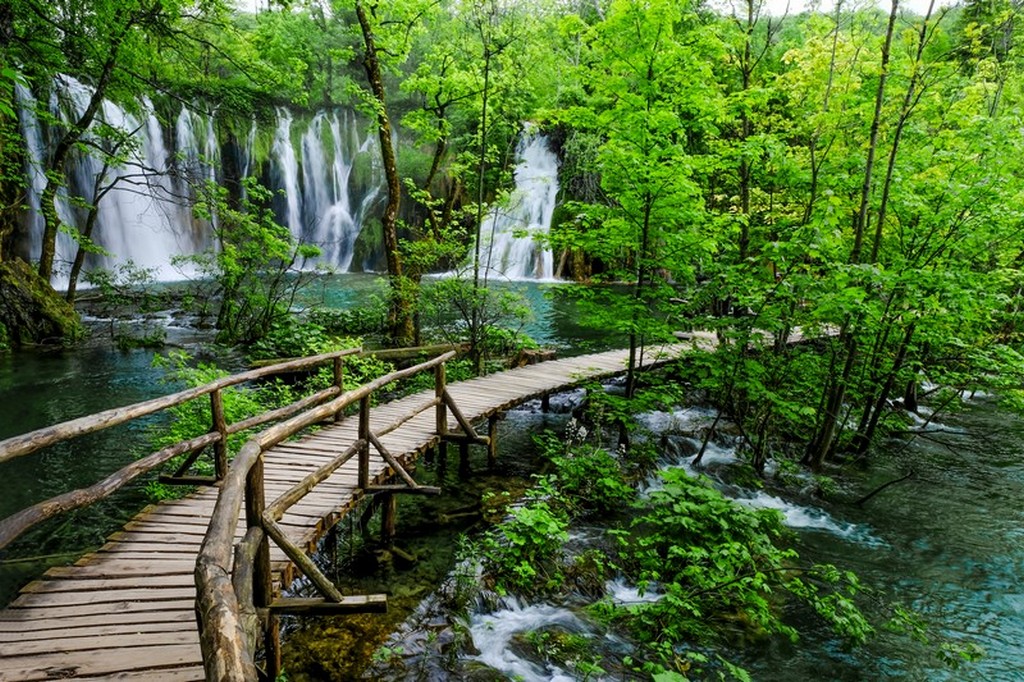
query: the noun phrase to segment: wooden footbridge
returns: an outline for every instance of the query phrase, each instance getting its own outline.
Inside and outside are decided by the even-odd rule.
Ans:
[[[449,385],[444,368],[451,352],[352,389],[344,387],[345,351],[292,361],[224,378],[205,386],[72,421],[0,442],[0,462],[29,454],[51,444],[127,422],[196,399],[209,400],[212,428],[208,433],[148,455],[94,485],[47,500],[0,521],[0,550],[36,523],[108,496],[131,480],[175,458],[186,458],[172,479],[189,484],[207,484],[185,498],[148,506],[100,549],[69,566],[52,568],[0,612],[0,680],[95,679],[184,680],[273,680],[279,669],[279,615],[317,615],[386,610],[386,595],[342,595],[309,558],[321,536],[367,496],[379,496],[383,535],[393,533],[395,498],[399,493],[430,494],[440,490],[418,484],[409,472],[416,458],[431,448],[457,442],[463,451],[472,443],[486,444],[490,458],[496,456],[495,422],[505,410],[533,398],[547,396],[580,383],[624,373],[629,353],[616,351],[539,363]],[[333,367],[334,385],[290,406],[234,424],[225,422],[222,394],[226,388],[281,373],[305,371],[327,364]],[[372,407],[372,398],[392,382],[425,372],[434,373],[434,389]],[[651,366],[674,358],[695,344],[711,344],[702,334],[695,340],[647,352],[642,365]],[[301,572],[323,595],[317,599],[284,598],[281,594]],[[274,423],[249,439],[230,463],[225,443],[230,435]],[[215,476],[203,477],[188,474],[199,455],[212,450]],[[488,423],[488,435],[478,434],[473,424]]]

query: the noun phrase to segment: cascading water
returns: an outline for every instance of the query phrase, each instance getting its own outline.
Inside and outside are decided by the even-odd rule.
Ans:
[[[102,103],[98,119],[120,134],[108,136],[97,133],[95,128],[83,138],[87,143],[114,153],[118,161],[105,163],[98,153],[77,152],[68,157],[66,170],[67,184],[58,192],[57,213],[65,224],[82,228],[87,218],[89,205],[99,200],[92,240],[105,252],[88,254],[86,268],[112,268],[129,261],[152,272],[157,279],[173,279],[181,276],[170,264],[171,255],[195,252],[204,245],[202,237],[181,229],[183,216],[189,215],[172,189],[166,173],[170,158],[164,142],[162,130],[150,102],[142,98],[136,115],[107,100]],[[40,256],[43,221],[40,212],[40,199],[45,183],[44,168],[47,146],[36,111],[36,101],[27,89],[19,87],[18,96],[22,130],[27,148],[30,212],[25,222],[27,247],[21,254],[32,260]],[[69,76],[57,76],[50,104],[51,114],[65,125],[82,115],[92,96],[92,89]],[[78,248],[76,240],[61,231],[57,236],[55,286],[66,286],[68,270]]]
[[[301,190],[299,184],[299,168],[294,148],[291,141],[292,114],[288,109],[278,107],[278,122],[273,143],[274,173],[275,188],[283,190],[284,210],[278,209],[278,216],[296,238],[302,238]]]
[[[127,108],[105,100],[97,120],[122,131],[132,142],[126,158],[106,168],[101,154],[73,153],[66,163],[66,186],[58,194],[58,214],[67,225],[81,229],[98,190],[101,194],[93,241],[106,252],[88,256],[85,269],[112,268],[129,261],[152,272],[160,280],[179,279],[183,273],[171,264],[173,257],[198,253],[213,246],[210,224],[194,218],[192,207],[197,183],[234,181],[253,176],[264,179],[275,193],[273,203],[276,217],[299,241],[321,247],[322,253],[316,264],[342,271],[373,269],[380,235],[359,239],[363,229],[379,215],[386,192],[376,132],[352,112],[341,110],[320,111],[306,123],[287,108],[279,107],[266,158],[258,157],[259,128],[254,118],[241,150],[235,142],[225,149],[231,156],[223,160],[215,116],[185,105],[170,122],[170,134],[158,118],[152,103],[143,97]],[[526,130],[517,150],[516,189],[504,206],[491,212],[484,221],[482,262],[488,276],[517,280],[548,280],[554,278],[552,253],[533,238],[549,231],[558,191],[558,160],[543,135]],[[17,94],[22,130],[27,146],[28,207],[16,249],[27,260],[39,259],[43,226],[39,201],[45,184],[46,157],[60,126],[42,124],[37,114],[38,103],[30,90],[18,85]],[[49,106],[53,119],[65,125],[82,115],[94,90],[72,78],[60,75],[54,83]],[[64,232],[58,236],[55,285],[64,285],[78,244]],[[89,142],[109,148],[115,143],[98,133],[98,125],[86,134]],[[118,184],[106,192],[102,189],[117,178]]]
[[[149,98],[141,98],[130,108],[105,100],[96,119],[130,141],[120,145],[123,157],[115,163],[104,162],[104,154],[74,151],[66,162],[66,184],[58,191],[57,212],[64,224],[82,230],[92,202],[99,205],[92,239],[104,252],[87,256],[86,271],[98,268],[114,269],[127,261],[151,271],[158,280],[171,280],[192,274],[171,266],[174,256],[195,254],[213,245],[211,225],[195,218],[191,209],[198,183],[225,181],[215,116],[184,105],[171,122],[172,136],[169,140]],[[254,155],[259,131],[254,118],[242,149],[235,151],[238,179],[254,176],[269,178],[278,218],[297,239],[323,247],[320,263],[346,272],[353,260],[355,242],[366,220],[378,210],[384,186],[375,135],[349,111],[319,112],[301,133],[291,111],[280,107],[267,170]],[[26,145],[27,205],[15,251],[27,260],[39,259],[44,226],[39,202],[44,189],[47,157],[60,129],[81,116],[95,91],[68,75],[56,77],[47,108],[56,125],[41,123],[36,96],[24,85],[16,86],[19,118]],[[57,236],[55,286],[67,285],[68,270],[79,246],[64,230]],[[97,124],[84,137],[85,142],[110,151],[118,145],[117,136],[102,135]]]
[[[355,252],[355,244],[366,219],[375,207],[384,185],[379,168],[379,156],[375,135],[361,130],[355,116],[347,112],[320,112],[313,118],[301,140],[303,189],[302,194],[302,228],[297,232],[293,226],[293,234],[305,242],[319,246],[322,251],[319,263],[344,271],[350,270]]]
[[[537,237],[546,236],[549,232],[558,194],[558,157],[550,150],[547,137],[527,129],[517,147],[516,187],[506,203],[494,209],[485,219],[481,232],[481,267],[489,277],[498,276],[512,280],[549,280],[555,277],[552,251],[537,241]]]

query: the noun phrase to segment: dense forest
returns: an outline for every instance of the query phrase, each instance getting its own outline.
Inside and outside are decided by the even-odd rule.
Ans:
[[[268,188],[275,121],[351,111],[374,158],[354,175],[379,173],[382,191],[354,248],[387,277],[383,338],[398,348],[430,336],[423,326],[440,304],[455,308],[476,372],[484,371],[487,342],[514,306],[488,287],[487,216],[512,187],[516,145],[526,130],[543,133],[559,157],[560,192],[551,230],[539,242],[593,324],[627,340],[631,359],[623,398],[656,401],[682,386],[704,399],[738,433],[752,473],[763,477],[772,460],[819,473],[835,461],[870,460],[873,445],[905,428],[923,396],[940,408],[969,391],[993,391],[1011,409],[1024,409],[1021,296],[1024,258],[1024,62],[1017,44],[1021,7],[1010,0],[976,0],[921,11],[837,1],[828,11],[772,12],[759,0],[720,5],[662,0],[296,0],[249,11],[222,0],[0,0],[0,348],[80,336],[75,304],[79,282],[112,282],[88,263],[105,248],[92,236],[97,215],[110,192],[158,184],[201,237],[197,251],[180,257],[216,288],[214,319],[221,341],[250,346],[300,321],[290,312],[299,270],[330,246],[306,241],[281,223],[290,208]],[[633,371],[645,351],[695,329],[715,331],[719,346],[677,370],[666,388]],[[678,610],[745,607],[764,616],[755,626],[782,632],[761,589],[788,559],[759,544],[773,529],[726,536],[769,561],[747,593],[724,605],[689,602]],[[151,117],[179,144],[164,168],[140,162],[137,128],[119,127],[111,102],[140,126]],[[839,590],[824,598],[797,581],[786,587],[858,640],[864,633]],[[186,164],[179,116],[183,106],[204,116],[210,147],[192,153],[218,165]],[[68,198],[72,165],[86,156],[99,171],[86,195]],[[630,441],[629,409],[612,400],[605,408],[624,448]],[[641,575],[655,575],[656,549],[638,544],[625,551]],[[48,131],[43,153],[34,151],[23,123],[30,114]],[[674,479],[663,497],[712,504]],[[642,523],[683,536],[656,506]],[[633,626],[650,631],[684,617],[675,612]],[[427,293],[425,275],[458,271]],[[58,242],[74,244],[61,261]]]
[[[717,328],[725,344],[706,372],[715,399],[741,421],[760,470],[779,430],[805,444],[804,462],[816,467],[838,449],[866,450],[895,398],[912,406],[921,381],[963,389],[995,384],[1012,400],[1019,369],[1020,197],[1017,139],[1020,93],[1013,4],[975,3],[916,14],[837,5],[832,14],[768,15],[757,2],[726,10],[678,3],[412,2],[394,3],[283,3],[252,15],[218,3],[5,2],[3,14],[3,236],[7,342],[74,333],[74,319],[14,305],[54,276],[57,235],[72,234],[78,246],[66,298],[72,301],[90,238],[90,216],[114,184],[152,182],[158,172],[184,174],[194,216],[216,215],[216,256],[203,261],[224,289],[218,324],[235,341],[251,342],[285,311],[287,298],[268,291],[255,302],[247,279],[270,268],[286,269],[315,248],[276,228],[265,191],[244,191],[242,174],[220,171],[220,186],[188,175],[185,165],[97,175],[92,194],[75,205],[86,218],[73,225],[54,208],[74,154],[100,155],[107,170],[125,166],[135,139],[104,116],[105,100],[172,111],[183,102],[217,112],[217,140],[238,142],[253,119],[270,118],[276,108],[353,107],[375,122],[387,197],[373,226],[391,286],[390,337],[397,346],[415,339],[417,285],[423,274],[469,261],[473,287],[481,288],[480,234],[488,206],[507,188],[514,145],[525,121],[546,131],[560,149],[562,196],[549,241],[563,275],[575,281],[627,283],[630,292],[597,302],[611,328],[627,334],[634,349],[666,338],[679,327]],[[31,101],[57,131],[43,157],[37,222],[26,221],[26,147],[18,121],[18,88],[37,93]],[[56,121],[47,102],[66,75],[90,86],[73,117]],[[785,346],[795,329],[831,339],[811,352]],[[23,246],[29,228],[38,229],[36,254]],[[20,257],[34,259],[31,278]]]

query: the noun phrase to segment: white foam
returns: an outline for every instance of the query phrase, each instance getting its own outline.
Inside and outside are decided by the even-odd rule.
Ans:
[[[784,524],[792,528],[826,532],[867,546],[885,546],[884,542],[873,535],[865,526],[836,520],[827,512],[819,508],[811,506],[800,506],[759,490],[747,497],[736,497],[735,501],[748,507],[758,509],[775,509],[782,514]]]
[[[605,587],[606,592],[616,605],[628,606],[632,604],[651,603],[658,601],[663,595],[658,590],[656,584],[649,584],[642,592],[637,586],[629,584],[621,576],[606,582]]]
[[[570,610],[548,604],[524,604],[514,599],[506,599],[501,609],[488,614],[472,614],[470,621],[470,634],[474,644],[480,653],[472,658],[515,679],[525,682],[571,682],[575,677],[557,666],[540,664],[521,657],[508,647],[515,635],[554,626],[559,626],[574,632],[587,630],[584,622]]]
[[[637,418],[638,423],[649,431],[659,435],[672,432],[678,432],[691,433],[711,426],[717,413],[711,408],[698,406],[668,412],[664,411],[654,411],[641,414]]]

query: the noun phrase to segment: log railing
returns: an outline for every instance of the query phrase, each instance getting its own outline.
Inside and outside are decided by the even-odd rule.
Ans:
[[[358,494],[392,494],[399,492],[436,493],[439,489],[419,485],[379,439],[425,411],[434,409],[437,438],[487,443],[459,413],[445,387],[445,362],[457,354],[449,352],[418,365],[383,376],[265,430],[246,442],[228,469],[196,563],[197,615],[207,681],[275,679],[280,669],[278,616],[283,613],[320,614],[385,610],[387,601],[383,595],[343,596],[301,548],[288,539],[278,523],[289,508],[354,457],[358,457]],[[263,453],[307,427],[358,403],[359,407],[357,440],[268,505],[265,499],[263,475]],[[435,395],[389,423],[371,431],[370,406],[373,393],[395,381],[428,371],[435,372]],[[319,591],[323,599],[275,599],[269,545],[272,540]],[[370,447],[374,447],[396,476],[404,482],[400,485],[377,485],[370,475]],[[253,657],[262,638],[267,667],[259,676]],[[449,408],[464,431],[461,435],[447,434]],[[247,532],[236,546],[233,537],[244,508]]]
[[[229,436],[273,421],[283,419],[343,394],[343,357],[361,352],[355,348],[284,362],[225,377],[204,385],[146,401],[97,413],[0,441],[0,463],[35,452],[45,447],[126,423],[207,396],[211,402],[211,429],[208,433],[171,445],[135,461],[89,487],[71,491],[37,503],[0,521],[0,550],[30,528],[61,513],[88,505],[107,497],[138,477],[181,455],[187,456],[170,481],[178,483],[197,484],[212,483],[223,479],[227,472],[227,440]],[[224,416],[222,391],[227,388],[278,374],[309,370],[328,363],[333,365],[334,385],[287,406],[231,424],[227,423]],[[207,447],[214,447],[215,473],[213,477],[187,476],[186,472]]]

